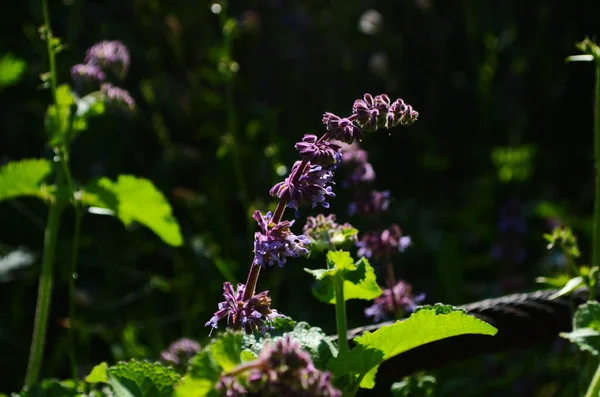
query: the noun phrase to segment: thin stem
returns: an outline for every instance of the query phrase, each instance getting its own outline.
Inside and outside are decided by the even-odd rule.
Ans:
[[[26,386],[31,387],[37,382],[43,357],[50,304],[53,282],[53,265],[58,232],[60,223],[61,204],[55,201],[50,204],[48,219],[45,232],[43,260],[41,270],[38,292],[38,296],[31,347],[28,366],[25,381]]]
[[[595,64],[596,71],[595,90],[594,123],[594,141],[595,161],[596,183],[593,236],[592,244],[593,248],[592,255],[592,266],[600,266],[600,58],[597,58]],[[591,290],[589,294],[593,294]]]
[[[344,278],[340,275],[335,276],[335,304],[336,320],[339,354],[347,353],[349,350],[347,338],[347,329],[346,312],[344,296]]]
[[[592,380],[585,395],[585,397],[598,397],[600,394],[600,365],[599,365],[596,370],[595,372]]]
[[[53,103],[56,104],[58,103],[57,98],[57,79],[56,66],[55,53],[53,45],[53,36],[50,23],[50,18],[48,4],[47,0],[41,0],[42,4],[42,8],[44,21],[44,25],[46,30],[46,36],[45,38],[48,56],[48,59],[50,71],[50,81]]]

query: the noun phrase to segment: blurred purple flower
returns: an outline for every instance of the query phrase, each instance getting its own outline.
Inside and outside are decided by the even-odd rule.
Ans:
[[[87,50],[85,59],[85,63],[91,64],[110,69],[121,79],[125,77],[128,71],[130,63],[130,53],[126,46],[121,41],[115,40],[117,41],[103,41],[96,44]]]
[[[310,239],[303,235],[294,235],[290,229],[295,221],[282,221],[277,224],[271,223],[272,213],[268,212],[264,217],[257,209],[254,214],[253,218],[258,222],[261,231],[255,233],[254,254],[255,252],[255,264],[259,265],[263,267],[272,266],[276,263],[281,267],[286,263],[288,257],[295,258],[309,253],[305,246],[310,244]]]
[[[246,288],[244,284],[239,283],[235,292],[230,282],[224,282],[223,287],[225,301],[218,303],[218,310],[214,315],[204,326],[210,326],[214,329],[218,328],[218,322],[225,317],[227,318],[227,327],[234,330],[239,330],[243,329],[246,333],[250,334],[256,331],[263,332],[269,328],[268,324],[274,319],[283,316],[270,307],[271,303],[271,299],[268,295],[268,290],[255,295],[246,301],[242,300]]]
[[[338,161],[340,154],[340,145],[326,141],[319,142],[316,135],[307,134],[303,137],[302,141],[295,144],[296,149],[298,150],[304,160],[309,161],[314,164],[316,164],[324,167],[328,167],[334,164]]]
[[[393,224],[390,228],[386,229],[381,232],[376,232],[374,231],[365,233],[361,239],[356,244],[359,248],[357,255],[372,258],[379,262],[390,258],[394,253],[404,251],[407,247],[411,245],[411,238],[408,236],[403,236],[400,228],[397,224]]]
[[[350,145],[346,144],[341,145],[342,157],[342,163],[345,165],[363,164],[368,162],[368,152],[363,149],[361,149],[357,142]]]
[[[76,84],[93,83],[99,84],[103,82],[106,77],[104,73],[100,67],[95,65],[85,64],[76,64],[71,69],[71,73],[72,77]]]
[[[189,338],[182,338],[172,343],[165,351],[160,354],[161,361],[179,368],[185,370],[189,361],[194,355],[200,351],[201,347],[199,343]]]
[[[129,92],[121,88],[115,86],[109,83],[105,83],[101,85],[101,90],[104,95],[106,99],[107,103],[122,107],[132,110],[135,108],[135,103]]]
[[[330,135],[331,139],[335,139],[346,143],[351,144],[356,141],[361,141],[363,137],[361,129],[354,124],[352,120],[348,118],[342,118],[330,112],[326,112],[323,117],[322,122],[326,127]]]
[[[366,193],[359,193],[355,199],[349,205],[349,214],[352,215],[358,214],[364,216],[384,212],[389,208],[390,202],[390,191],[370,191]]]
[[[365,309],[365,317],[373,317],[373,321],[377,322],[394,316],[396,310],[400,309],[404,312],[412,312],[425,298],[425,294],[421,294],[416,296],[412,293],[412,286],[408,283],[402,280],[397,282],[393,289],[385,289],[381,295],[375,299],[373,305]]]
[[[288,207],[298,209],[300,205],[310,205],[314,208],[317,204],[321,204],[325,208],[329,208],[329,203],[326,202],[327,197],[335,197],[331,186],[333,183],[333,172],[319,165],[315,165],[308,163],[303,169],[299,169],[303,162],[297,161],[293,166],[289,176],[283,181],[274,185],[270,191],[270,195],[288,201]],[[302,174],[297,175],[298,171]]]

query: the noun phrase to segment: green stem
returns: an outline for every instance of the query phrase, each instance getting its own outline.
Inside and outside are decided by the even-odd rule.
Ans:
[[[343,276],[339,275],[335,277],[335,302],[336,320],[338,340],[339,354],[347,353],[349,350],[347,338],[347,331],[346,312],[344,296],[344,281]]]
[[[600,394],[600,365],[599,365],[596,370],[595,372],[592,380],[585,395],[585,397],[598,397]]]
[[[58,232],[60,223],[60,217],[61,207],[60,203],[55,201],[50,204],[48,219],[45,232],[43,261],[42,264],[38,292],[38,296],[31,347],[28,366],[25,381],[26,386],[31,387],[37,382],[43,357],[46,334],[53,282],[53,265]]]
[[[594,122],[594,148],[596,180],[596,188],[595,199],[594,216],[593,239],[592,266],[600,266],[600,58],[597,58],[595,62],[596,73],[595,88]],[[590,295],[592,295],[593,291],[590,291]]]
[[[58,103],[57,98],[57,78],[56,67],[55,52],[53,46],[53,36],[50,23],[50,18],[48,4],[47,0],[41,0],[42,4],[42,9],[44,21],[44,25],[46,29],[46,36],[45,38],[48,56],[50,58],[48,59],[50,70],[50,81],[53,103],[56,104]]]

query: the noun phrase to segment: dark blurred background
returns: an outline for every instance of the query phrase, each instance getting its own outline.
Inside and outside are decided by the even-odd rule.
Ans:
[[[231,2],[225,14],[215,14],[208,1],[162,0],[50,0],[52,28],[68,47],[58,56],[59,82],[70,83],[70,66],[81,62],[88,47],[101,40],[122,40],[132,53],[131,73],[124,84],[138,104],[134,117],[106,116],[95,120],[73,147],[72,163],[76,180],[82,184],[95,176],[125,173],[148,178],[169,198],[186,239],[183,248],[171,248],[144,227],[124,228],[116,218],[85,214],[77,286],[77,331],[82,375],[95,363],[137,357],[153,358],[173,340],[184,335],[206,342],[209,330],[204,326],[219,301],[223,281],[244,281],[252,256],[253,210],[274,208],[267,190],[284,176],[297,156],[293,146],[305,133],[322,132],[321,115],[325,111],[349,116],[353,101],[367,92],[403,98],[421,113],[415,126],[370,134],[362,142],[377,175],[374,189],[389,189],[395,199],[382,224],[398,223],[415,245],[395,260],[397,276],[413,284],[415,293],[427,293],[426,302],[465,303],[479,299],[535,289],[534,277],[559,271],[565,259],[546,250],[542,235],[557,221],[574,227],[587,261],[593,191],[592,122],[593,69],[590,63],[565,64],[564,57],[577,53],[574,43],[599,32],[598,1],[553,1],[335,0],[331,1],[279,0]],[[0,392],[19,390],[26,367],[37,290],[46,208],[32,198],[0,203]],[[0,163],[31,157],[49,157],[42,120],[51,95],[41,88],[40,74],[48,71],[44,45],[37,31],[42,22],[40,2],[25,0],[0,7],[0,55],[10,53],[26,62],[26,71],[19,83],[0,92]],[[438,395],[574,396],[579,359],[564,343],[529,351],[483,358],[438,371]],[[301,268],[321,266],[321,260],[295,260],[283,269],[264,271],[258,288],[271,290],[274,308],[334,333],[333,307],[319,303],[310,293],[311,278]],[[57,252],[56,275],[44,376],[68,377],[67,334],[67,274],[74,213],[65,212]],[[347,215],[350,193],[339,183],[331,208],[341,222],[349,221],[364,232],[371,224]],[[362,313],[368,302],[350,302],[350,327],[369,323]],[[228,57],[237,64],[230,79],[222,66]],[[320,209],[302,211],[297,227]],[[230,18],[225,29],[234,28],[229,47],[222,26]],[[506,233],[506,221],[519,224]]]

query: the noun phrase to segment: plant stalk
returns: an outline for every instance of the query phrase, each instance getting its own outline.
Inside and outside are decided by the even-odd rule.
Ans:
[[[30,354],[25,383],[26,387],[31,387],[37,382],[40,370],[44,352],[46,333],[50,306],[53,281],[53,265],[60,221],[61,205],[59,201],[55,201],[50,204],[47,226],[45,231],[43,260],[41,270],[38,292],[38,296]]]
[[[600,58],[595,58],[595,92],[594,115],[594,155],[596,178],[596,188],[595,197],[594,216],[593,239],[592,244],[593,248],[592,255],[592,266],[600,266]],[[595,299],[595,291],[590,291],[590,299]]]
[[[596,370],[593,377],[591,382],[585,395],[585,397],[598,397],[600,394],[600,365],[599,365]]]
[[[347,324],[344,294],[344,278],[340,275],[335,276],[335,303],[336,321],[339,353],[340,355],[348,352],[349,350],[347,338]]]

